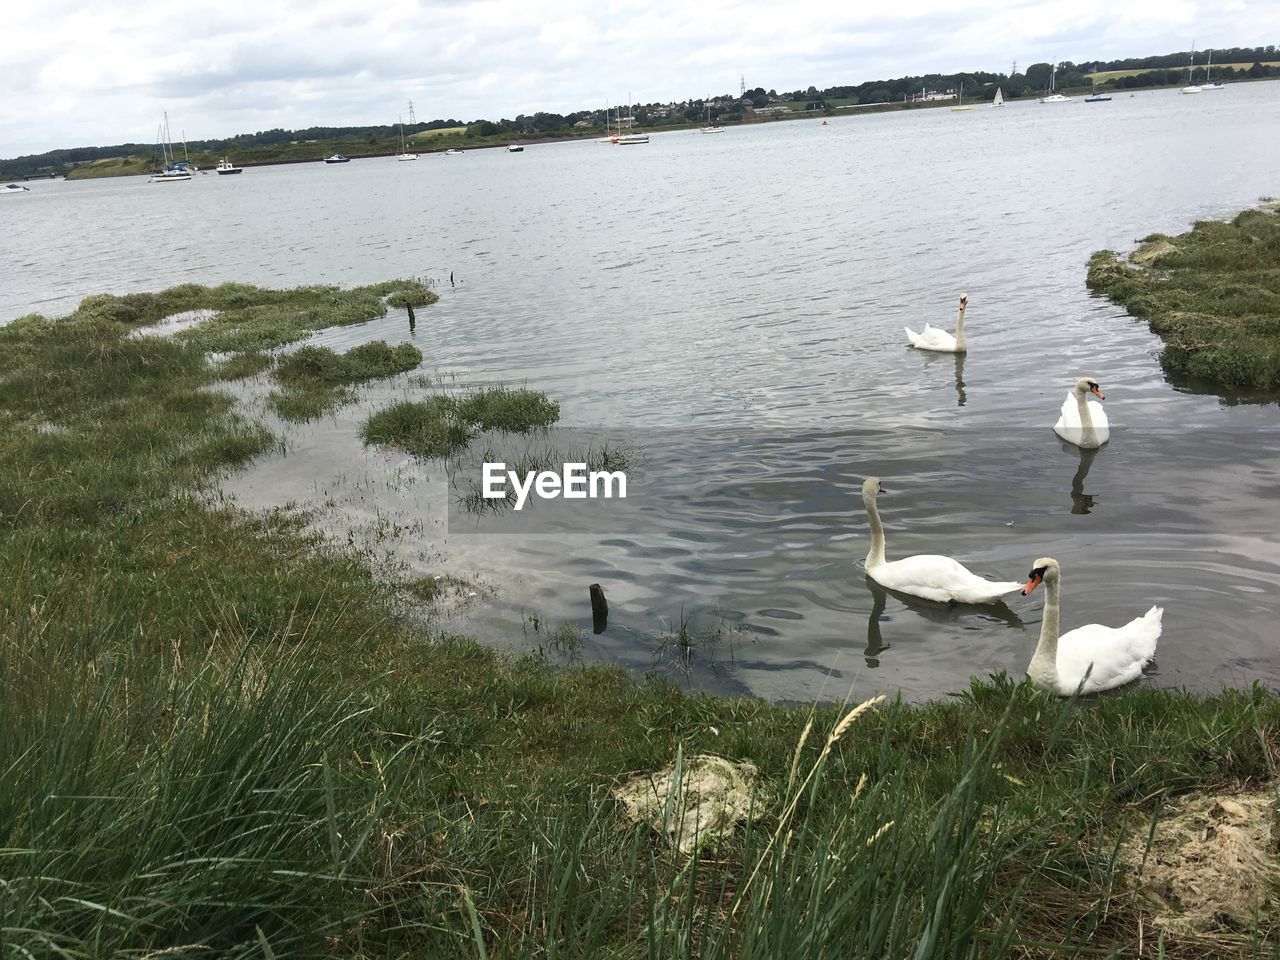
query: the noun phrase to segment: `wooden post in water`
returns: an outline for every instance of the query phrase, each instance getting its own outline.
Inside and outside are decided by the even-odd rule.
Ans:
[[[603,589],[599,583],[593,583],[589,587],[593,620],[593,634],[599,634],[604,632],[607,626],[608,614],[608,606]]]
[[[415,332],[416,322],[416,318],[413,307],[410,303],[407,308],[409,323],[409,328],[411,333]]]

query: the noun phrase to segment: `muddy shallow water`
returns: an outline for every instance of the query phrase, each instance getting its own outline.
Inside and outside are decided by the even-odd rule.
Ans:
[[[248,170],[244,176],[151,186],[139,180],[39,184],[2,210],[0,321],[30,311],[62,313],[88,292],[152,289],[178,282],[355,283],[406,275],[436,277],[442,297],[409,331],[404,312],[314,338],[339,349],[373,339],[414,342],[425,354],[422,372],[451,386],[524,382],[562,402],[562,423],[633,443],[644,452],[626,513],[548,511],[519,536],[502,519],[475,524],[451,515],[444,468],[359,444],[358,424],[373,408],[425,392],[411,375],[369,387],[358,404],[289,433],[287,450],[228,480],[226,491],[248,506],[319,505],[415,571],[463,575],[477,593],[445,626],[525,650],[543,640],[531,625],[573,621],[587,632],[582,656],[646,668],[679,660],[680,647],[656,639],[687,627],[690,658],[674,672],[696,686],[795,700],[897,690],[914,699],[941,695],[995,669],[1020,674],[1036,642],[1042,598],[1011,596],[1006,607],[948,609],[872,589],[861,572],[868,539],[858,490],[866,474],[883,476],[890,559],[919,551],[950,554],[986,576],[1015,580],[1042,554],[1063,562],[1063,628],[1094,621],[1118,625],[1158,602],[1166,607],[1164,636],[1147,682],[1204,689],[1280,678],[1274,622],[1280,578],[1280,418],[1275,405],[1231,405],[1162,376],[1155,336],[1083,287],[1085,260],[1095,248],[1127,249],[1150,231],[1180,232],[1198,217],[1229,214],[1277,190],[1273,157],[1280,154],[1280,84],[1255,83],[1192,99],[1161,91],[1099,103],[848,118],[737,129],[716,137],[667,133],[630,152],[586,142],[395,163],[392,159]],[[1062,444],[1050,430],[1068,386],[1083,373],[1101,380],[1113,428],[1111,443],[1092,458]],[[968,291],[968,357],[930,356],[906,350],[902,325],[952,324],[958,292]],[[609,631],[592,637],[587,584],[603,583],[611,606]],[[1184,145],[1188,125],[1230,163],[1191,163]]]

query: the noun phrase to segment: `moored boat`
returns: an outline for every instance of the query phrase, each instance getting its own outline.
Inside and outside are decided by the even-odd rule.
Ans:
[[[710,103],[708,102],[706,106],[707,125],[699,129],[701,134],[710,134],[722,132],[725,128],[717,123],[712,123],[710,115]]]
[[[218,175],[231,175],[242,173],[242,168],[236,166],[230,162],[228,158],[224,158],[216,165],[215,170]]]
[[[1052,65],[1050,83],[1047,95],[1039,99],[1037,103],[1046,104],[1053,104],[1070,102],[1072,98],[1056,92],[1056,74],[1057,64]]]
[[[950,108],[950,112],[960,112],[971,111],[977,109],[972,105],[965,105],[963,99],[963,81],[961,81],[959,88],[957,105]]]
[[[195,167],[188,160],[178,161],[172,143],[168,119],[166,112],[158,133],[158,141],[162,155],[163,167],[159,170],[153,172],[148,182],[182,182],[191,180]]]
[[[1193,78],[1194,68],[1194,46],[1190,54],[1188,69],[1188,82],[1180,91],[1181,94],[1199,94],[1202,90],[1201,86],[1195,83]]]
[[[506,150],[510,153],[514,153],[523,152],[524,148],[523,145],[513,143],[507,145]]]
[[[324,163],[329,164],[347,163],[351,161],[349,158],[340,154],[335,154],[324,159]]]

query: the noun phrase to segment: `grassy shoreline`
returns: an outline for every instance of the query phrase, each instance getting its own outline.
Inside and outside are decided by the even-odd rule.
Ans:
[[[683,693],[658,680],[603,667],[564,667],[551,652],[520,656],[426,630],[402,608],[407,584],[379,582],[354,551],[319,542],[293,513],[246,514],[209,496],[219,477],[281,441],[235,408],[224,381],[263,372],[263,350],[321,326],[372,319],[393,302],[427,306],[431,293],[408,280],[349,290],[184,286],[153,294],[89,297],[67,318],[24,317],[0,329],[0,605],[0,945],[18,957],[169,953],[173,956],[796,957],[1273,956],[1270,918],[1231,914],[1203,929],[1151,922],[1163,910],[1135,881],[1124,847],[1183,797],[1269,785],[1280,748],[1280,701],[1260,688],[1209,696],[1145,689],[1074,705],[1001,677],[975,682],[947,702],[871,707],[854,717],[837,703],[810,709]],[[610,792],[624,777],[704,752],[753,763],[766,785],[749,825],[685,858],[645,826],[625,826]],[[324,384],[401,370],[397,357],[366,369],[318,356],[301,369]],[[172,312],[218,308],[220,318],[172,337],[134,335]]]
[[[1127,309],[1133,316],[1145,319],[1165,343],[1160,362],[1170,375],[1208,384],[1235,397],[1252,395],[1269,400],[1280,394],[1280,271],[1280,208],[1273,204],[1263,208],[1243,211],[1228,222],[1201,221],[1179,236],[1151,234],[1126,258],[1105,249],[1090,258],[1087,281],[1090,290]]]

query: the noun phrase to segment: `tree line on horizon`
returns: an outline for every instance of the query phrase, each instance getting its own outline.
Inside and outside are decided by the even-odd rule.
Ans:
[[[829,109],[832,101],[848,104],[896,103],[924,90],[955,90],[963,83],[968,99],[990,99],[999,86],[1008,100],[1041,93],[1047,89],[1053,65],[1048,62],[1031,64],[1022,72],[1010,74],[979,71],[950,74],[929,74],[835,86],[820,90],[815,87],[781,93],[756,86],[740,95],[729,93],[706,99],[691,99],[675,105],[663,103],[637,104],[629,110],[637,125],[652,127],[705,121],[708,103],[712,120],[719,122],[742,120],[752,110],[778,103],[801,103],[813,110]],[[186,141],[188,149],[215,153],[309,141],[375,143],[380,139],[397,137],[402,128],[406,136],[442,129],[463,128],[470,138],[547,135],[569,131],[584,120],[593,127],[605,125],[605,110],[589,109],[563,114],[541,111],[511,119],[462,121],[452,118],[405,124],[350,126],[316,126],[295,130],[277,128],[218,139]],[[1124,89],[1177,84],[1183,80],[1192,52],[1186,51],[1161,55],[1077,64],[1070,61],[1059,61],[1056,82],[1058,89],[1089,86],[1089,73],[1129,70],[1144,72],[1107,81],[1110,86]],[[126,143],[107,146],[66,148],[0,160],[0,178],[64,172],[75,164],[122,156],[145,156],[157,149],[154,143]],[[1267,65],[1280,57],[1276,45],[1214,49],[1216,63],[1252,64],[1243,76],[1258,78],[1280,75],[1280,67]],[[1204,68],[1203,56],[1196,70]]]

